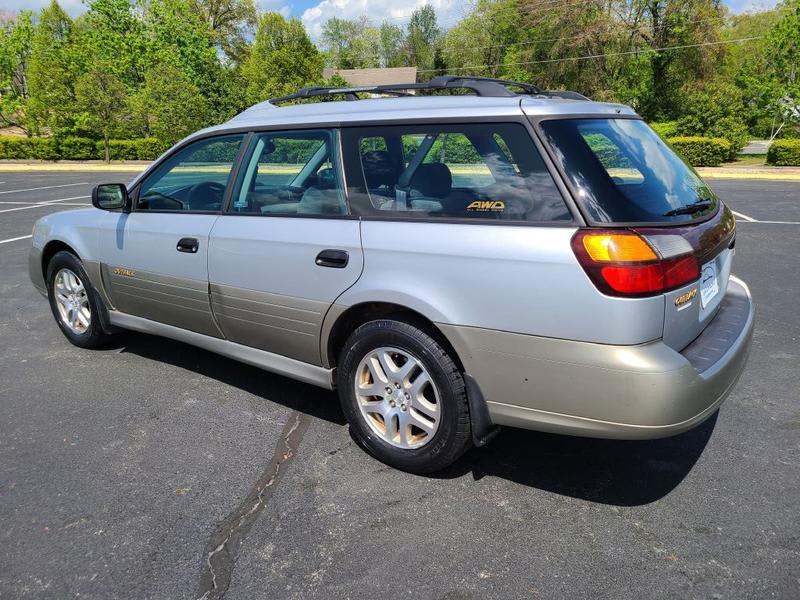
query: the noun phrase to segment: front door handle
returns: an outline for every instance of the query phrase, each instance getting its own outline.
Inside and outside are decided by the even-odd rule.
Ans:
[[[191,253],[197,253],[199,246],[199,241],[195,238],[190,238],[186,237],[179,240],[175,249],[180,252]]]
[[[317,256],[315,261],[316,265],[325,267],[338,268],[343,268],[347,266],[349,259],[348,251],[332,249],[327,249],[320,252]]]

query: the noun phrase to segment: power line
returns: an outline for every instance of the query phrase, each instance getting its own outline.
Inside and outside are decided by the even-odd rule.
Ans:
[[[500,48],[505,48],[509,47],[561,41],[567,41],[593,37],[592,34],[583,34],[574,36],[526,40],[504,44],[491,45],[472,47],[469,49],[474,50]],[[644,29],[646,34],[649,31],[658,30],[675,25],[672,23],[663,23],[654,27],[638,26],[623,26],[614,23],[608,33],[617,32],[634,32],[640,29]],[[681,22],[680,25],[698,24],[709,21],[723,21],[727,19],[725,15]]]
[[[642,53],[693,48],[700,47],[722,45],[764,39],[765,36],[748,37],[728,40],[671,46],[656,48],[642,48],[634,50],[590,55],[575,57],[569,57],[557,59],[547,59],[543,60],[502,63],[487,65],[477,65],[454,68],[448,68],[447,71],[452,71],[475,70],[487,68],[552,63],[571,61],[587,60],[606,57],[617,56],[642,54]],[[439,71],[439,69],[417,70],[418,73]]]

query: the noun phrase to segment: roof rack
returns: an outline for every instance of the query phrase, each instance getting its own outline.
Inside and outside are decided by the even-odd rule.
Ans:
[[[305,87],[292,94],[275,98],[268,100],[271,104],[276,105],[295,100],[329,96],[343,95],[347,101],[359,100],[358,93],[386,94],[397,96],[408,96],[411,90],[426,90],[430,91],[441,90],[464,89],[473,91],[476,95],[486,97],[513,97],[520,94],[565,98],[579,100],[589,100],[576,92],[556,92],[544,90],[532,84],[501,79],[473,76],[440,75],[424,83],[393,84],[344,88]],[[520,92],[513,91],[508,88],[520,88]]]

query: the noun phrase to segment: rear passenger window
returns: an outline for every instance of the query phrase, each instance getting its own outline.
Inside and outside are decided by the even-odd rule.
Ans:
[[[269,132],[258,135],[234,194],[230,211],[235,213],[273,215],[341,215],[347,213],[335,155],[333,133],[327,130],[306,130],[293,132]]]
[[[359,164],[349,166],[348,184],[352,209],[363,215],[417,218],[480,219],[542,222],[571,220],[571,216],[527,129],[518,123],[426,126],[415,125],[349,129],[345,131],[347,158]]]

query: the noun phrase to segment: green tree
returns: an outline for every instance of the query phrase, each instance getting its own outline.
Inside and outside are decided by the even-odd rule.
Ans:
[[[248,48],[247,40],[254,32],[257,20],[256,6],[253,0],[195,0],[197,9],[204,18],[213,34],[215,44],[233,63],[240,63],[246,56]]]
[[[448,68],[454,68],[458,73],[491,76],[497,76],[508,71],[503,62],[516,62],[524,60],[523,56],[517,52],[517,43],[520,39],[520,21],[522,17],[516,0],[479,0],[472,12],[453,27],[445,34],[443,44],[443,56]],[[520,72],[525,69],[517,69],[513,75],[527,81],[529,76]]]
[[[406,47],[410,64],[416,66],[422,71],[434,68],[435,46],[440,37],[441,33],[437,23],[436,12],[430,4],[426,4],[414,10],[409,20]]]
[[[122,83],[113,75],[102,71],[92,70],[81,76],[77,81],[75,86],[76,108],[83,113],[84,120],[83,125],[101,137],[104,143],[104,156],[106,162],[110,162],[109,140],[112,136],[123,130],[130,117],[127,111],[126,90]]]
[[[769,57],[770,79],[773,83],[770,107],[781,119],[781,125],[788,124],[796,130],[800,125],[800,0],[787,0],[779,7],[783,15],[770,31],[765,42],[765,53]]]
[[[163,65],[147,71],[145,78],[145,85],[136,103],[140,121],[144,121],[147,132],[167,145],[174,144],[193,132],[208,124],[210,107],[200,90],[187,75],[174,66]]]
[[[78,19],[78,24],[83,30],[83,39],[82,48],[86,58],[96,65],[102,65],[102,69],[114,75],[131,92],[135,92],[144,82],[145,73],[152,56],[148,46],[149,37],[143,15],[147,13],[128,0],[88,0],[89,11]]]
[[[34,31],[33,20],[33,13],[29,11],[22,11],[16,18],[0,24],[0,126],[15,126],[19,127],[29,134],[30,132],[25,116],[26,103],[29,97],[28,87],[28,67],[32,49],[32,42]]]
[[[736,86],[721,80],[713,80],[700,84],[687,84],[684,89],[681,103],[683,116],[677,121],[678,135],[720,137],[727,139],[731,144],[731,153],[728,158],[732,160],[750,138],[749,133],[741,118],[744,108],[742,94]]]
[[[322,29],[321,42],[329,66],[341,69],[358,69],[379,67],[379,50],[381,35],[378,29],[371,25],[366,16],[355,20],[349,20],[333,17],[325,22]]]
[[[242,74],[246,84],[245,96],[249,105],[269,98],[290,93],[301,87],[310,85],[321,80],[323,61],[322,56],[308,36],[301,22],[297,19],[286,20],[280,13],[269,12],[262,15],[259,19],[253,47],[242,68]]]
[[[52,0],[51,4],[41,11],[31,43],[31,53],[28,72],[28,84],[30,99],[27,109],[27,115],[32,121],[37,129],[44,127],[54,130],[70,126],[74,123],[75,101],[75,84],[82,71],[80,55],[76,50],[72,20],[59,5],[56,0]]]
[[[379,28],[380,52],[380,66],[387,68],[399,67],[404,65],[403,47],[404,39],[404,34],[402,28],[384,21]]]

